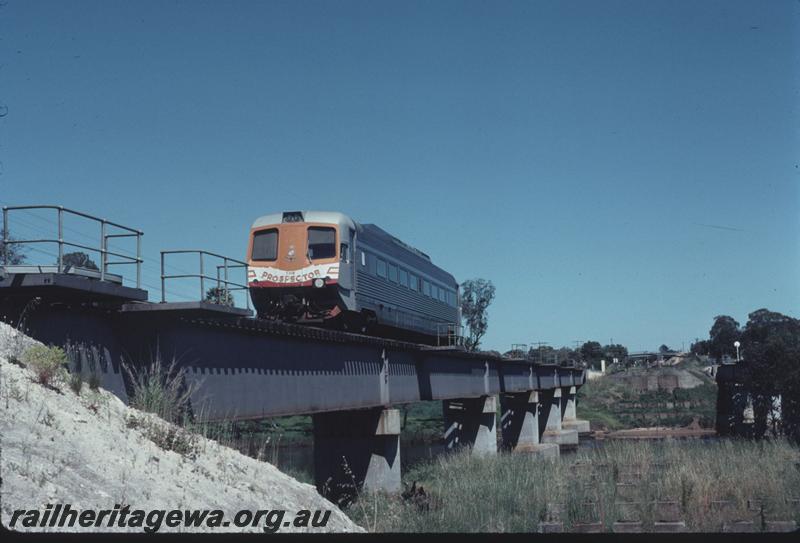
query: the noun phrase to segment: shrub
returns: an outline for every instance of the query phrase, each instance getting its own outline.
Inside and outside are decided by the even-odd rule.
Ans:
[[[101,383],[101,378],[99,373],[95,371],[92,371],[89,376],[88,381],[89,386],[93,390],[97,390]]]
[[[70,373],[69,384],[70,388],[74,391],[76,395],[80,395],[83,383],[83,376],[79,373]]]
[[[183,456],[194,458],[196,452],[197,436],[179,427],[169,424],[160,423],[156,421],[152,421],[144,427],[144,433],[146,437],[152,441],[159,447],[168,451],[173,451]]]
[[[33,345],[26,350],[23,356],[23,360],[24,364],[35,372],[39,383],[46,386],[50,385],[52,380],[60,373],[66,361],[66,354],[61,348],[53,346]]]

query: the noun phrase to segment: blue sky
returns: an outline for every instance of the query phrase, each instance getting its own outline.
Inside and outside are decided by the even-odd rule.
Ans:
[[[292,209],[339,209],[361,222],[372,222],[421,249],[459,279],[490,278],[498,288],[484,347],[505,351],[513,343],[544,341],[556,346],[591,339],[624,343],[634,350],[680,345],[707,334],[715,314],[730,314],[743,323],[748,312],[763,307],[800,317],[800,189],[798,118],[799,3],[774,1],[284,2],[55,2],[10,0],[0,8],[0,102],[8,111],[0,120],[0,202],[7,205],[54,202],[144,229],[145,283],[158,286],[158,250],[197,247],[243,258],[248,226],[259,214]],[[22,214],[17,232],[53,227],[47,218]],[[195,291],[176,285],[174,295],[190,296]]]

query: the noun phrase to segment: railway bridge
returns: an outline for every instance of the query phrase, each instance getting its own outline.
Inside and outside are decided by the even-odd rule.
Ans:
[[[576,393],[587,377],[583,369],[536,363],[523,359],[508,359],[447,346],[435,347],[253,318],[250,310],[205,301],[171,302],[164,300],[164,259],[171,251],[162,252],[162,301],[152,302],[140,283],[140,231],[129,229],[136,241],[136,254],[114,253],[108,247],[108,237],[128,234],[108,234],[110,222],[83,214],[89,220],[101,221],[99,246],[77,245],[100,253],[100,270],[64,266],[64,240],[60,216],[73,211],[50,205],[59,214],[57,237],[6,243],[53,243],[59,246],[57,264],[0,264],[0,317],[43,343],[69,347],[79,365],[95,365],[104,387],[127,402],[130,385],[121,365],[144,366],[159,357],[183,368],[194,414],[201,420],[235,420],[305,414],[313,419],[315,479],[318,488],[333,491],[355,480],[368,489],[400,490],[400,417],[396,405],[433,400],[442,401],[444,420],[443,434],[448,448],[468,447],[474,454],[497,454],[499,441],[504,449],[557,455],[560,446],[577,446],[579,433],[590,431],[588,422],[576,419]],[[199,254],[200,272],[188,276],[204,281],[233,289],[247,287],[230,280],[229,269],[239,261],[224,259],[224,277],[204,272],[202,250]],[[109,273],[109,265],[125,262],[137,267],[136,284],[126,287],[121,276]],[[4,232],[9,233],[9,212],[16,208],[4,208]],[[114,254],[129,261],[109,261]]]

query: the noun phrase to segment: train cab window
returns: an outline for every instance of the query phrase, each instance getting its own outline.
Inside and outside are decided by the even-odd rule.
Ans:
[[[332,258],[336,256],[336,232],[334,228],[326,227],[308,227],[308,257],[313,260],[319,259]]]
[[[377,260],[377,275],[381,277],[386,278],[387,276],[387,266],[385,261],[379,258]]]
[[[413,290],[415,291],[419,291],[419,281],[418,277],[412,274],[409,274],[409,287]]]
[[[430,297],[431,295],[431,287],[430,283],[426,280],[422,279],[422,290],[423,294]]]
[[[255,232],[253,236],[253,243],[251,257],[253,261],[273,261],[277,259],[278,233],[277,228]]]
[[[398,282],[398,268],[395,264],[389,263],[388,266],[388,277],[390,281],[394,282]]]
[[[400,268],[399,271],[399,280],[400,284],[406,287],[408,287],[408,272],[404,269]]]
[[[350,252],[348,244],[343,243],[341,244],[340,245],[340,257],[341,261],[345,263],[349,263],[350,261]]]

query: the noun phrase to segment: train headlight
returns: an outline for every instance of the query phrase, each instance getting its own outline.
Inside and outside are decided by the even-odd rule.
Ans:
[[[315,278],[312,283],[315,288],[320,288],[324,287],[325,283],[324,279],[320,278]]]

